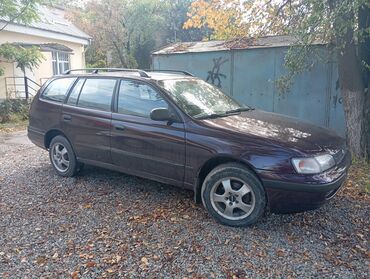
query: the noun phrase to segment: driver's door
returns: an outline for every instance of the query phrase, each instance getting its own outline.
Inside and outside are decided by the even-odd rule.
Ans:
[[[121,80],[119,88],[114,111],[112,115],[111,138],[111,154],[113,163],[125,172],[154,179],[160,181],[181,186],[183,182],[185,163],[185,135],[183,123],[173,123],[168,125],[167,121],[155,121],[150,119],[150,113],[153,108],[168,108],[169,104],[162,98],[161,94],[148,84],[135,80],[126,80]]]

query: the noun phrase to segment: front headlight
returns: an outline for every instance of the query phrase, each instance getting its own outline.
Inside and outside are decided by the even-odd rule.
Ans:
[[[297,173],[304,174],[313,174],[320,173],[334,166],[335,164],[334,158],[329,154],[323,154],[325,155],[320,155],[310,158],[294,158],[292,159],[292,163]]]

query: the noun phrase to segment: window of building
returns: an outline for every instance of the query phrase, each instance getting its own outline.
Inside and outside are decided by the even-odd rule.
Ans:
[[[70,56],[68,53],[62,52],[52,52],[52,59],[53,73],[54,75],[61,74],[70,69]]]

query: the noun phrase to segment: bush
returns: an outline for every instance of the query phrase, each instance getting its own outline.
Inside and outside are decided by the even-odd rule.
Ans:
[[[29,103],[27,100],[17,99],[10,99],[4,101],[0,103],[0,123],[5,123],[11,121],[12,117],[12,115],[16,115],[23,120],[28,120]]]

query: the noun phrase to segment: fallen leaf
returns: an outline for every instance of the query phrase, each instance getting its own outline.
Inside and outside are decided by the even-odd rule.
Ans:
[[[37,264],[41,265],[45,264],[47,260],[45,256],[38,256],[36,260]]]
[[[149,263],[147,258],[146,257],[142,257],[141,260],[142,263],[146,265],[148,265],[148,263]]]
[[[88,262],[86,265],[86,267],[91,268],[96,266],[96,263],[94,262]]]
[[[277,248],[276,253],[279,257],[283,257],[284,255],[285,254],[283,249],[278,249]]]

